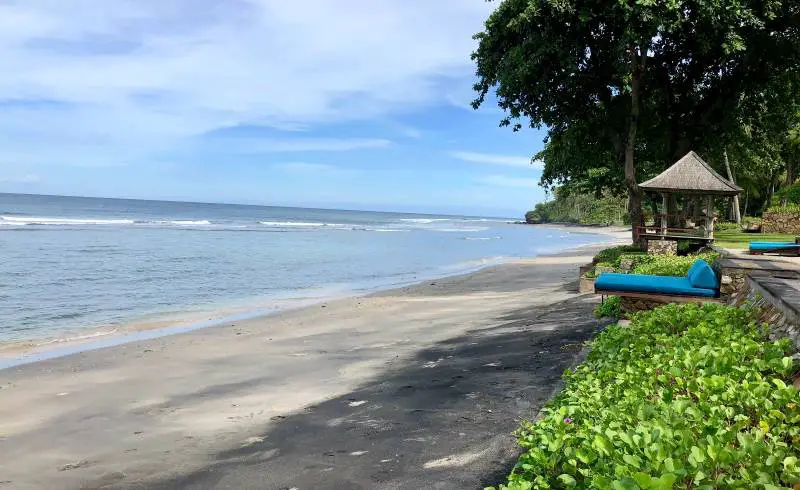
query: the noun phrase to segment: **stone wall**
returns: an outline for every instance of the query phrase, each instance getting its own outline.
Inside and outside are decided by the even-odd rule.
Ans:
[[[800,234],[800,213],[765,212],[763,215],[762,226],[762,232],[767,233],[779,233]]]
[[[620,306],[622,311],[627,314],[632,314],[641,311],[650,310],[665,305],[666,303],[658,301],[646,299],[629,297],[621,297]]]
[[[792,342],[792,350],[796,357],[800,350],[800,320],[782,309],[770,298],[768,293],[759,287],[752,278],[748,278],[743,293],[729,303],[735,306],[742,306],[756,308],[758,312],[758,322],[770,324],[769,337],[773,340],[784,338],[789,338]]]
[[[673,240],[647,240],[647,253],[651,255],[659,254],[662,255],[677,255],[677,251],[678,247],[677,241]]]
[[[734,302],[740,300],[742,297],[747,295],[746,285],[747,279],[747,272],[743,269],[722,267],[719,272],[720,280],[720,298],[727,302]]]

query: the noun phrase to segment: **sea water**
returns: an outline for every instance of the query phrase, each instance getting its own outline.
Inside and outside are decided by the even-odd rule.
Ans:
[[[266,312],[302,301],[363,292],[464,272],[511,258],[525,257],[607,240],[601,236],[555,229],[515,225],[502,218],[426,215],[259,206],[8,194],[0,194],[0,342],[69,338],[104,333],[135,323],[165,326],[189,319],[229,313]]]

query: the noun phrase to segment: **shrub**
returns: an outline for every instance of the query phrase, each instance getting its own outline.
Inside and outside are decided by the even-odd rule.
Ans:
[[[720,256],[716,251],[688,256],[677,256],[655,255],[647,256],[651,259],[638,263],[633,270],[634,274],[641,274],[667,276],[683,276],[687,274],[693,262],[699,258],[704,260],[710,265]]]
[[[617,296],[609,296],[605,301],[597,306],[594,311],[594,315],[598,318],[610,318],[617,319],[622,318],[621,302],[621,298]]]
[[[734,222],[716,222],[714,226],[715,231],[740,231],[741,225]]]
[[[768,212],[776,213],[791,214],[796,214],[800,213],[800,204],[796,204],[792,203],[785,206],[776,205],[768,208]]]
[[[785,201],[790,204],[800,204],[800,183],[797,183],[785,188],[775,193],[775,197]]]
[[[597,337],[586,362],[572,373],[566,372],[567,387],[545,409],[539,423],[524,423],[518,432],[519,442],[525,450],[503,488],[508,490],[577,488],[608,489],[774,489],[790,487],[800,482],[800,392],[788,383],[793,369],[788,340],[773,342],[764,340],[764,329],[754,324],[752,311],[716,305],[687,305],[670,305],[634,315],[630,327],[610,326]]]
[[[619,258],[624,254],[643,253],[639,247],[631,245],[623,245],[609,248],[600,251],[595,258],[595,262],[607,262],[619,266]]]

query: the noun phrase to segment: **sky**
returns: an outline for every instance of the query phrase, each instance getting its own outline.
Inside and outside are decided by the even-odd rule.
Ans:
[[[543,131],[528,129],[515,133],[498,125],[503,115],[492,98],[477,112],[470,107],[475,68],[470,59],[478,32],[495,4],[479,0],[69,0],[0,0],[0,59],[4,60],[0,88],[0,192],[33,193],[507,216],[519,216],[545,196],[538,184],[541,169],[530,157],[542,148]]]

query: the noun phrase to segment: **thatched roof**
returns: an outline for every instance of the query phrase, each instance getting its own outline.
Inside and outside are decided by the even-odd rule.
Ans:
[[[694,152],[690,152],[656,177],[640,184],[639,187],[644,191],[704,194],[733,195],[741,193],[742,189],[721,176]]]

